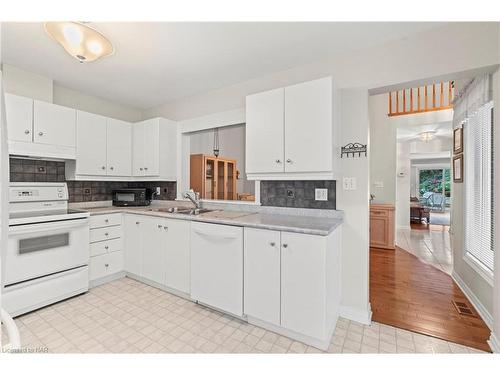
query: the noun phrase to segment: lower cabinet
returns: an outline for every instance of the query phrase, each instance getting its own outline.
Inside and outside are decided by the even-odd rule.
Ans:
[[[118,272],[123,271],[124,264],[123,259],[123,251],[115,251],[113,252],[96,256],[90,258],[90,265],[89,269],[90,275],[90,280],[95,280],[118,273]]]
[[[244,311],[251,323],[255,319],[277,329],[295,333],[298,339],[310,338],[309,343],[322,348],[327,347],[338,316],[340,301],[340,258],[341,234],[339,228],[327,236],[322,236],[248,228],[244,228],[245,247],[244,264],[245,276]]]
[[[158,285],[167,287],[185,293],[190,293],[190,242],[189,237],[190,225],[188,221],[168,219],[143,215],[126,214],[124,219],[125,233],[125,269],[128,273],[153,282]]]

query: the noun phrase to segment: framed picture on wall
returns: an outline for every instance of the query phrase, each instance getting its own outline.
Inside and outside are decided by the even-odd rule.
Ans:
[[[463,154],[459,154],[461,155],[454,156],[453,159],[453,181],[459,183],[463,182]]]
[[[463,128],[462,127],[454,129],[453,134],[453,153],[456,154],[461,153],[463,150]]]

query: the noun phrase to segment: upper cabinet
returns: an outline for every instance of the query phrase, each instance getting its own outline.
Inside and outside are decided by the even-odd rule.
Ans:
[[[106,117],[82,111],[77,111],[77,155],[74,174],[76,179],[80,175],[91,176],[115,176],[124,177],[131,176],[131,136],[131,124],[127,122]]]
[[[52,145],[59,145],[71,147],[75,147],[76,140],[75,113],[74,109],[57,105],[51,103],[34,100],[33,115],[33,122],[34,142]]]
[[[76,112],[74,109],[10,94],[5,94],[6,110],[6,116],[8,129],[9,151],[12,154],[27,156],[48,157],[71,159],[75,159],[76,131]]]
[[[33,141],[33,100],[29,98],[9,94],[5,94],[6,116],[8,131],[8,137],[10,141],[31,142]]]
[[[172,121],[160,118],[153,118],[155,119],[146,120],[132,125],[132,175],[138,177],[147,177],[160,178],[163,180],[176,180],[177,175],[176,171],[177,155],[177,124]]]
[[[335,179],[339,173],[336,153],[338,138],[338,110],[334,101],[338,100],[331,77],[320,79],[252,95],[246,97],[246,171],[249,179],[287,179],[292,177],[296,179]]]

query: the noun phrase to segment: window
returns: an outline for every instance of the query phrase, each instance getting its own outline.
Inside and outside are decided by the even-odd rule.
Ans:
[[[493,103],[489,102],[480,107],[477,111],[467,116],[464,126],[464,178],[465,200],[464,212],[465,218],[465,255],[478,265],[482,273],[492,277],[494,253],[493,230],[493,147]]]

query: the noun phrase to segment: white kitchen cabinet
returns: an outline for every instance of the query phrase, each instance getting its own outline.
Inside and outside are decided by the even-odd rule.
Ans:
[[[34,142],[43,144],[72,147],[76,146],[76,113],[75,109],[69,108],[38,100],[34,100],[33,115],[33,122]]]
[[[191,298],[200,302],[238,316],[243,316],[243,229],[239,227],[195,222],[191,222]]]
[[[144,224],[141,228],[142,232],[141,233],[141,256],[142,272],[141,276],[160,285],[164,285],[165,281],[166,249],[166,239],[163,226],[165,220],[153,217],[144,217],[142,220]]]
[[[339,134],[339,113],[338,98],[331,76],[248,96],[246,100],[246,170],[248,179],[252,180],[279,179],[336,179],[339,174],[338,150]]]
[[[280,300],[281,286],[280,273],[281,235],[279,231],[245,228],[244,233],[244,312],[248,315],[273,324],[278,326],[281,322],[280,313],[281,307]]]
[[[333,148],[332,128],[333,122],[332,105],[333,101],[332,92],[332,78],[326,78],[307,82],[291,86],[285,87],[285,103],[284,107],[285,115],[285,173],[291,172],[295,173],[302,172],[306,173],[313,172],[327,172],[332,171]]]
[[[131,167],[132,159],[132,143],[131,124],[127,122],[110,118],[107,118],[106,125],[107,136],[106,134],[107,145],[106,149],[107,171],[107,175],[112,176],[132,176],[132,171]]]
[[[124,219],[125,231],[125,270],[131,274],[154,282],[156,286],[163,286],[186,294],[190,293],[190,222],[181,220],[127,214]]]
[[[166,253],[165,276],[165,286],[189,294],[190,292],[190,221],[163,219],[163,225],[164,233],[166,237]]]
[[[176,172],[177,168],[176,164],[177,156],[177,125],[175,122],[159,118],[147,120],[132,125],[132,170],[133,176],[142,177],[160,178],[164,180],[176,180],[177,176]]]
[[[125,253],[125,270],[130,273],[138,276],[142,276],[142,228],[144,227],[143,216],[137,215],[131,215],[125,214],[124,219]]]
[[[281,88],[269,91],[252,95],[246,97],[246,173],[279,173],[284,172],[284,102],[284,89]]]
[[[105,176],[107,174],[106,165],[107,142],[106,117],[82,111],[77,111],[77,141],[76,150],[77,154],[76,165],[76,174],[85,175]]]
[[[105,277],[111,276],[123,271],[124,264],[122,251],[116,251],[100,255],[91,257],[89,263],[89,277],[91,281],[101,279]]]
[[[326,248],[326,237],[314,236],[301,234],[282,232],[282,245],[281,265],[282,269],[281,280],[281,302],[282,306],[281,321],[283,327],[309,336],[320,337],[324,335],[325,304],[326,288],[325,282]]]
[[[5,96],[6,116],[8,131],[8,135],[9,141],[32,142],[33,118],[33,99],[6,93]]]
[[[327,349],[338,317],[340,302],[340,263],[341,229],[337,228],[327,236],[323,236],[248,228],[244,228],[244,272],[245,276],[244,291],[244,308],[249,322],[302,341],[322,349]]]

